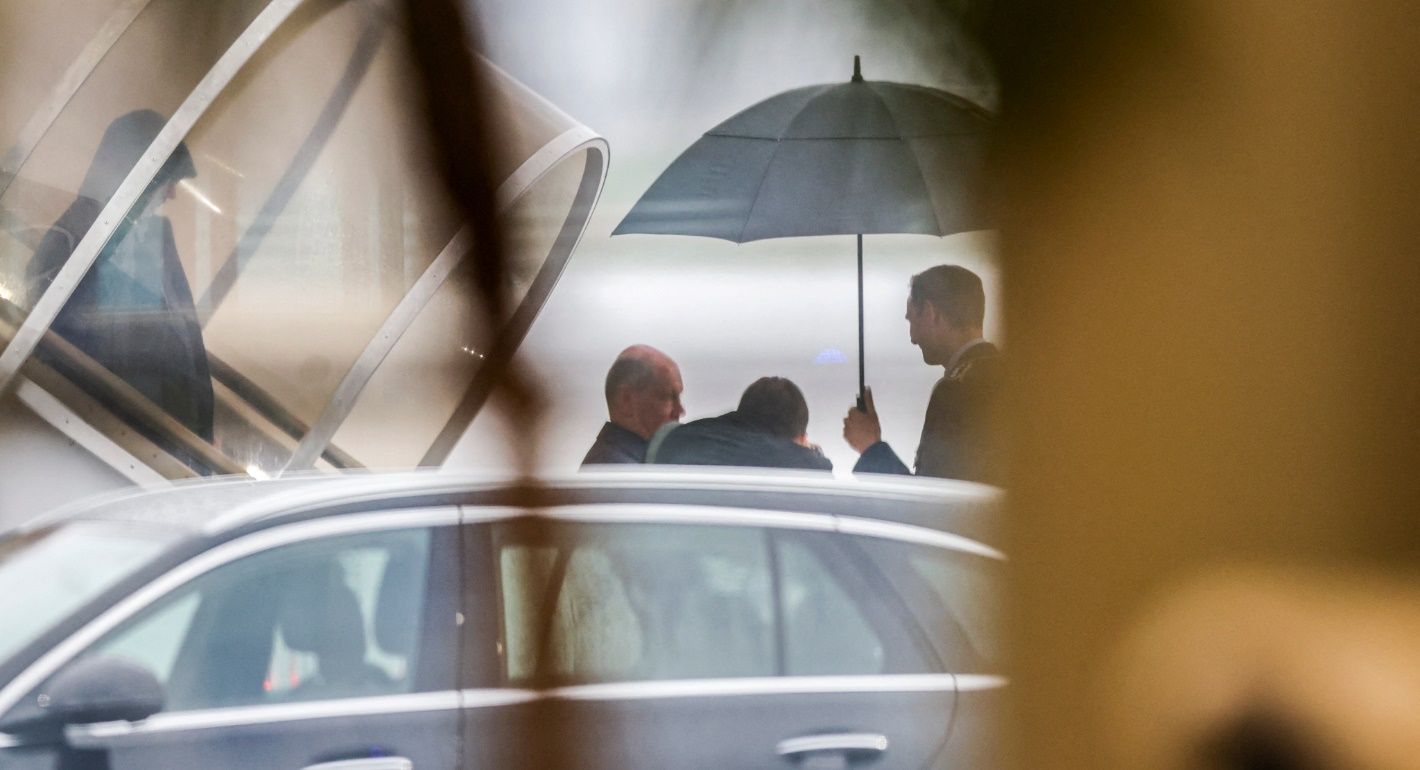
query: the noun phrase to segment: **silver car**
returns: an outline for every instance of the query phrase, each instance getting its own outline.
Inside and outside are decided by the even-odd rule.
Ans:
[[[1004,556],[991,543],[998,492],[978,485],[903,480],[845,482],[810,476],[640,472],[582,474],[532,485],[434,474],[219,482],[123,496],[38,520],[0,542],[0,767],[21,770],[224,768],[367,770],[542,767],[639,768],[977,768],[993,766],[988,733],[1003,687],[995,643],[996,587]]]

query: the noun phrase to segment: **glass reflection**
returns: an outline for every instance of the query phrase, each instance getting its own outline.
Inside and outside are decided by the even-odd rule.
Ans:
[[[81,195],[96,200],[101,209],[117,185],[102,191],[86,186],[98,148],[110,126],[122,116],[143,109],[170,116],[266,4],[265,0],[232,0],[216,4],[203,0],[151,0],[107,50],[69,98],[67,104],[29,151],[25,162],[0,183],[0,279],[5,319],[12,328],[22,322],[33,300],[26,288],[30,259],[49,229]],[[36,18],[61,11],[50,4],[10,4],[6,14],[19,14],[29,20],[25,27],[44,28]],[[97,5],[84,11],[85,16],[110,9]],[[9,332],[0,328],[0,344],[8,342]],[[25,100],[27,108],[43,100]],[[74,233],[75,244],[85,234]],[[63,82],[52,84],[52,88],[64,88]]]
[[[26,376],[163,476],[242,472],[261,477],[298,467],[408,466],[421,462],[465,398],[499,329],[485,328],[467,255],[445,280],[430,267],[459,227],[424,153],[420,113],[410,101],[407,50],[387,4],[371,0],[313,0],[302,4],[250,56],[231,83],[207,105],[193,128],[111,234],[26,367]],[[0,180],[0,346],[18,329],[182,100],[264,6],[259,0],[236,0],[219,11],[193,0],[144,0],[143,9],[113,44],[13,177]],[[587,206],[572,208],[588,177],[599,183],[603,167],[581,151],[555,164],[537,153],[577,124],[491,65],[491,107],[505,125],[493,162],[496,177],[531,182],[501,214],[513,263],[508,273],[511,308],[531,297],[540,306],[583,224]],[[183,26],[206,26],[189,41],[173,30]],[[553,165],[530,179],[528,160]],[[158,61],[182,65],[181,71],[163,71]]]
[[[300,440],[321,415],[337,387],[398,301],[455,233],[455,218],[440,200],[422,156],[417,117],[404,99],[405,53],[400,37],[372,2],[307,8],[282,29],[248,66],[239,82],[222,94],[188,138],[200,175],[195,195],[181,195],[174,203],[185,212],[174,220],[180,250],[190,267],[217,383],[217,446],[246,469],[271,474],[283,468]],[[336,449],[326,457],[340,465],[363,464]],[[279,116],[276,120],[253,120],[253,116]]]
[[[494,335],[482,325],[471,259],[466,259],[445,281],[397,343],[357,399],[355,407],[334,438],[336,445],[373,467],[395,467],[419,464],[453,415],[484,361]],[[509,260],[507,288],[510,308],[523,302],[568,225],[568,217],[590,160],[583,150],[563,159],[502,214],[503,232]]]

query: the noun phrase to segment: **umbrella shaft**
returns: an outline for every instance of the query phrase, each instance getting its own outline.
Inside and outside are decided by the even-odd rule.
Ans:
[[[857,241],[858,309],[859,385],[859,399],[860,407],[864,404],[865,384],[864,303],[863,239],[863,235],[857,234]]]

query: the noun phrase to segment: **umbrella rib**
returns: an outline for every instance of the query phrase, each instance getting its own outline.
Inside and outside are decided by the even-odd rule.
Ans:
[[[926,196],[933,213],[933,218],[936,223],[939,236],[946,234],[945,230],[932,188],[926,179],[920,156],[911,141],[907,139],[902,139],[915,162],[923,187]]]
[[[779,143],[784,140],[783,134],[788,132],[789,130],[812,102],[831,86],[826,85],[821,87],[819,91],[805,101],[788,121],[784,125],[784,129],[780,136],[772,139],[757,138],[762,141],[773,141],[776,146],[766,162],[750,206],[747,211],[739,236],[735,242],[744,243],[744,237],[761,193],[770,168],[777,153]]]
[[[877,90],[870,88],[870,90],[880,103],[894,125],[898,129],[899,139],[907,148],[912,158],[923,188],[923,192],[931,208],[939,237],[944,234],[944,228],[932,188],[927,181],[920,156],[909,138],[902,136],[901,125],[893,109]]]
[[[764,141],[773,141],[775,146],[767,160],[756,188],[755,194],[746,212],[745,219],[742,225],[740,233],[735,242],[738,243],[744,243],[744,236],[758,200],[760,196],[771,165],[776,155],[780,140],[761,140]]]
[[[987,123],[993,123],[995,117],[991,111],[976,102],[954,93],[940,89],[929,88],[913,84],[899,84],[905,87],[920,93],[927,97],[966,111],[970,113],[975,117]]]

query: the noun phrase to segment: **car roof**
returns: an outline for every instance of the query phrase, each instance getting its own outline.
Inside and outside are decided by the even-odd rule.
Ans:
[[[462,474],[428,471],[385,473],[309,474],[271,480],[228,478],[183,482],[164,488],[112,495],[58,511],[42,519],[95,519],[153,523],[215,537],[336,513],[455,504],[535,508],[585,504],[636,504],[691,505],[848,515],[948,530],[988,543],[995,542],[995,512],[1002,494],[997,488],[968,482],[884,476],[841,479],[820,473],[726,469],[646,468],[642,466],[607,466],[596,470],[533,480],[498,474]]]
[[[131,487],[83,499],[52,510],[21,525],[21,531],[37,529],[60,521],[79,519],[97,519],[157,524],[201,532],[205,522],[232,508],[278,496],[298,488],[309,488],[323,483],[318,479],[309,477],[271,480],[259,480],[245,476],[233,476],[184,480],[160,486]]]

